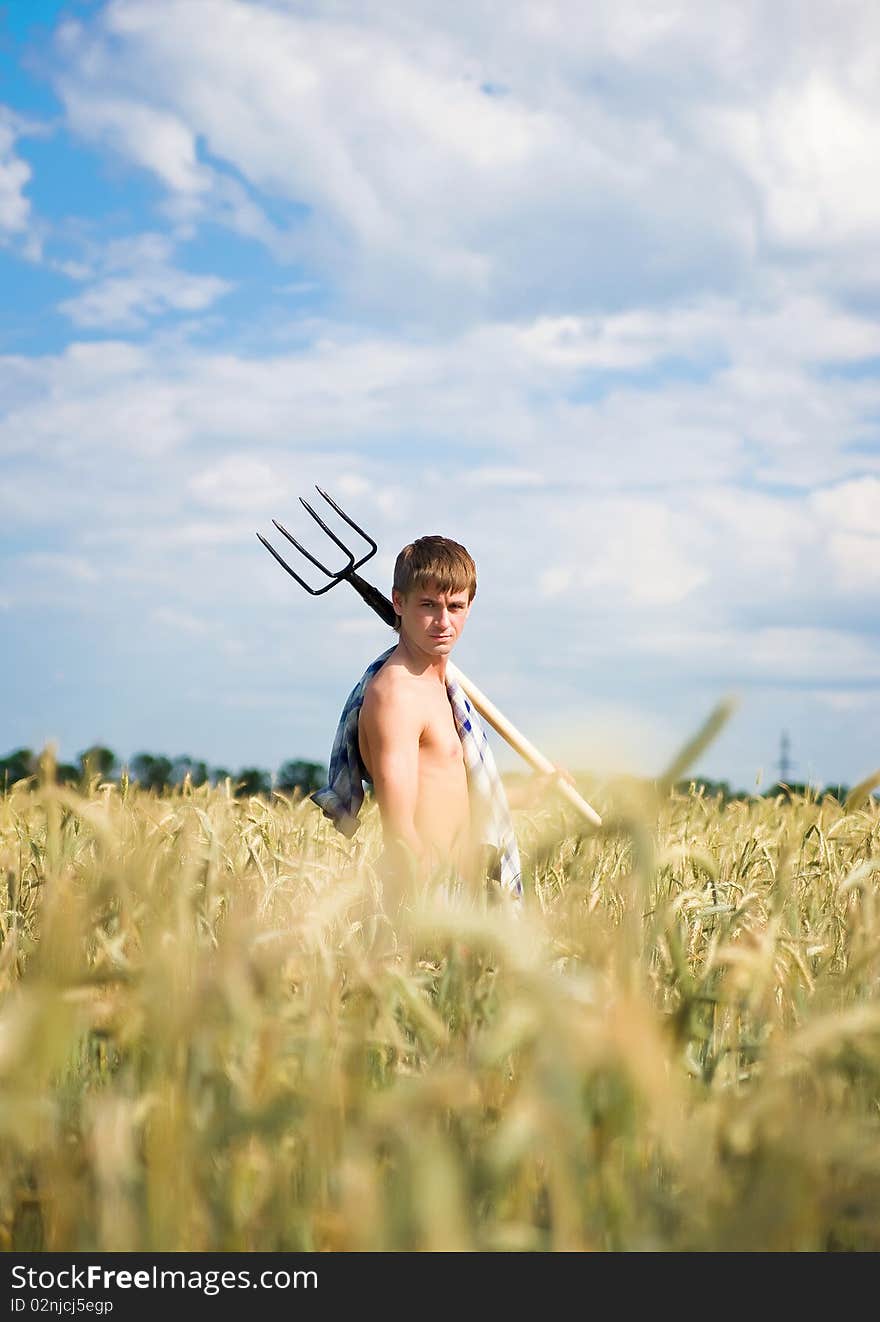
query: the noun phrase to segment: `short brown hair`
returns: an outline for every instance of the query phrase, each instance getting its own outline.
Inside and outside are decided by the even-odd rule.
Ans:
[[[416,589],[423,588],[430,583],[436,584],[438,591],[445,593],[468,592],[469,603],[473,601],[477,584],[475,563],[464,546],[448,538],[437,535],[429,535],[417,539],[403,548],[396,559],[392,586],[404,596]]]

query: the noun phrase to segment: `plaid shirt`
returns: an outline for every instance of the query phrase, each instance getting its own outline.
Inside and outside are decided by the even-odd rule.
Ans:
[[[502,889],[518,899],[522,896],[521,865],[506,794],[479,716],[457,682],[447,679],[446,687],[464,756],[475,838],[495,852],[497,861],[492,873]],[[309,796],[347,837],[353,836],[359,826],[358,815],[364,799],[363,781],[370,781],[360,755],[358,740],[358,718],[367,685],[396,648],[395,644],[368,667],[346,700],[333,743],[327,785]]]

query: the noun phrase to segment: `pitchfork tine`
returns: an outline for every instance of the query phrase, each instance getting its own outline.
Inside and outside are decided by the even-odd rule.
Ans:
[[[272,555],[285,571],[289,574],[303,587],[313,595],[315,591],[293,570],[274,548],[261,533],[257,532],[258,538],[264,546]]]
[[[277,520],[273,519],[273,524],[313,565],[330,578],[336,579],[351,569],[354,564],[354,556],[331,532],[330,535],[336,543],[345,553],[349,558],[349,563],[343,570],[336,573],[328,569],[292,536]]]
[[[304,498],[299,497],[300,502],[307,511],[315,520],[326,534],[332,539],[335,544],[349,556],[350,562],[346,568],[349,570],[353,569],[355,557]]]
[[[258,538],[283,568],[311,595],[322,595],[346,578],[387,624],[393,624],[395,619],[393,605],[375,588],[354,572],[378,551],[377,543],[321,488],[316,486],[316,490],[348,525],[357,532],[369,546],[369,550],[359,558],[341,540],[307,501],[300,496],[301,504],[331,540],[347,557],[348,562],[340,571],[333,572],[310,552],[276,519],[272,520],[273,525],[306,559],[329,580],[322,588],[313,588],[288,564],[261,534],[257,533]]]
[[[339,580],[338,576],[330,575],[330,582],[322,588],[316,589],[310,586],[280,555],[258,531],[257,536],[261,542],[286,572],[292,576],[299,585],[311,595],[322,595],[335,585]]]
[[[338,505],[325,491],[316,484],[316,489],[319,493],[351,528],[352,527],[372,548],[370,555],[375,554],[378,550],[378,544],[349,516]]]

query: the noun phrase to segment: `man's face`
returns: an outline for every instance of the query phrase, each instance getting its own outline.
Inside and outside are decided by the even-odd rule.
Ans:
[[[416,588],[405,596],[395,589],[392,598],[395,609],[401,617],[401,634],[415,649],[433,658],[439,658],[449,654],[460,636],[470,609],[467,591],[441,593],[434,582],[422,588]]]

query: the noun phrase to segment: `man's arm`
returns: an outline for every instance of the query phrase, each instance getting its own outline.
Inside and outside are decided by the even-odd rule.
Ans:
[[[415,820],[418,792],[419,744],[422,728],[422,720],[417,704],[401,685],[387,681],[381,685],[373,684],[368,688],[359,716],[359,724],[368,753],[371,778],[382,821],[386,847],[398,862],[403,844],[420,862],[424,855],[424,847],[416,829]]]

